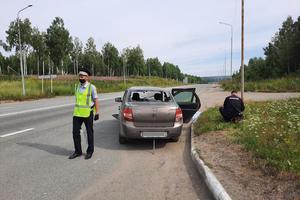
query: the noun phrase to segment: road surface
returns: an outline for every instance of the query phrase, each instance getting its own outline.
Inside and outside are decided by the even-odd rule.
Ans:
[[[100,120],[94,124],[95,140],[95,151],[91,160],[84,160],[84,156],[71,160],[67,159],[69,155],[73,153],[72,126],[72,116],[74,97],[63,97],[23,102],[0,104],[0,200],[8,200],[21,199],[25,200],[44,199],[125,199],[156,199],[212,199],[208,189],[200,178],[190,158],[189,133],[189,125],[185,125],[179,143],[170,143],[163,141],[158,141],[153,155],[152,141],[137,141],[124,145],[118,144],[118,123],[111,115],[117,113],[119,104],[114,102],[114,98],[123,94],[121,93],[112,93],[110,94],[100,94]],[[202,93],[216,90],[210,85],[197,85],[197,92]],[[85,137],[82,136],[83,151],[87,147]]]

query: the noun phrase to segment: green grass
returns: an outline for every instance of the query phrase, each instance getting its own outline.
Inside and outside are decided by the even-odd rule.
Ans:
[[[285,77],[276,79],[272,79],[256,81],[246,81],[245,84],[245,91],[250,91],[255,92],[253,91],[262,92],[300,92],[300,77],[294,76],[288,76],[290,77]],[[221,87],[225,90],[229,91],[234,90],[240,90],[240,87],[241,83],[235,80],[234,81],[228,80],[221,82]]]
[[[32,77],[26,78],[25,82],[26,88],[26,96],[22,96],[22,83],[20,78],[16,77],[0,77],[0,100],[18,100],[35,99],[47,97],[73,95],[74,93],[75,84],[79,83],[77,78],[65,80],[53,80],[53,93],[51,93],[50,88],[50,80],[44,80],[44,93],[42,93],[42,81]],[[115,81],[101,81],[99,80],[95,81],[91,81],[97,88],[97,92],[102,93],[122,91],[132,86],[157,86],[162,87],[175,86],[183,84],[174,80],[166,79],[155,77],[147,78],[149,77],[134,77],[128,79],[125,86],[123,80]]]
[[[270,167],[274,170],[291,172],[299,176],[300,176],[300,98],[296,99],[285,100],[266,102],[254,102],[246,105],[245,118],[241,123],[227,123],[223,122],[219,113],[217,107],[211,108],[204,112],[195,126],[195,134],[197,135],[207,133],[211,131],[225,130],[235,142],[243,145],[246,150],[253,152],[255,159],[265,161],[260,164],[265,168]]]

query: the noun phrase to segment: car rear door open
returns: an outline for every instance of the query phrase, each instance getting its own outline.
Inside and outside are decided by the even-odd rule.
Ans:
[[[182,110],[183,114],[183,119],[184,123],[185,123],[189,122],[195,113],[200,109],[201,105],[201,104],[200,100],[195,91],[195,88],[173,88],[172,90],[172,94],[175,100]]]

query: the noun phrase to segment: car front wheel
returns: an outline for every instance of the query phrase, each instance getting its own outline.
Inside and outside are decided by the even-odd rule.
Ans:
[[[171,137],[171,142],[178,142],[179,141],[179,137],[173,137],[172,139]]]

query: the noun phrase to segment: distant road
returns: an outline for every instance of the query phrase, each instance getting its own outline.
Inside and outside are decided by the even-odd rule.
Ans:
[[[74,97],[61,97],[31,101],[0,104],[0,200],[26,199],[39,199],[141,199],[211,199],[210,194],[195,169],[189,154],[189,128],[187,124],[178,143],[167,143],[163,141],[158,142],[156,152],[152,155],[152,143],[147,141],[135,141],[126,145],[118,145],[118,123],[111,115],[118,112],[118,103],[114,103],[114,98],[124,93],[100,94],[100,121],[96,122],[94,127],[95,135],[95,152],[91,160],[84,160],[84,156],[70,161],[67,157],[73,152],[72,129],[72,116]],[[210,85],[197,85],[197,89],[199,93],[216,90]],[[86,139],[82,136],[83,149],[86,149]]]

